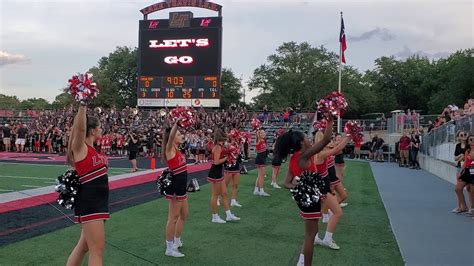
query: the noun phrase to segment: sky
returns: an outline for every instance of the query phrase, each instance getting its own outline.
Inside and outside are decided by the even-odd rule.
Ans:
[[[291,0],[259,1],[213,0],[223,6],[223,42],[222,65],[233,70],[237,77],[241,77],[245,86],[255,69],[266,62],[267,58],[285,41],[307,42],[315,46],[323,45],[330,51],[339,52],[340,11],[343,11],[348,47],[345,54],[347,63],[362,71],[373,68],[375,59],[384,56],[393,56],[402,59],[414,54],[419,54],[434,59],[445,57],[459,49],[472,48],[474,34],[473,1],[450,0],[424,0],[406,1],[371,0],[305,1]],[[74,73],[83,72],[96,65],[100,58],[109,54],[118,46],[136,47],[138,43],[138,21],[143,18],[140,9],[161,1],[103,0],[62,0],[48,1],[0,0],[0,94],[15,95],[21,99],[40,97],[52,101]],[[216,12],[194,8],[174,8],[150,14],[149,18],[167,18],[170,11],[192,10],[194,17],[215,16]],[[247,92],[246,97],[247,103],[257,92]]]

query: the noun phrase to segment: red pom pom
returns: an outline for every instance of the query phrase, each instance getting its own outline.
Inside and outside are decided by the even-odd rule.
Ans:
[[[227,157],[227,162],[226,160],[227,165],[231,166],[236,164],[238,157],[240,154],[240,149],[238,146],[230,144],[227,144],[224,148],[224,153]]]
[[[238,129],[233,128],[235,129],[230,130],[229,135],[229,137],[239,143],[240,143],[241,139],[241,134]]]
[[[96,85],[92,80],[92,74],[86,73],[79,76],[75,75],[70,79],[68,80],[69,86],[67,92],[72,95],[77,102],[88,102],[93,99],[96,98],[99,93],[99,91]]]
[[[178,122],[178,125],[184,128],[188,128],[194,124],[195,122],[194,116],[191,109],[187,107],[178,106],[170,112],[170,115],[173,120]]]
[[[261,127],[261,123],[259,119],[255,118],[253,118],[251,122],[251,123],[253,130],[256,130],[260,128]]]
[[[323,98],[323,99],[319,100],[317,107],[318,111],[322,112],[325,116],[331,115],[336,116],[341,116],[347,111],[348,105],[348,104],[342,93],[340,93],[336,91],[334,91]]]
[[[345,125],[344,130],[345,133],[351,136],[352,140],[355,142],[362,142],[363,140],[363,131],[361,126],[357,123],[353,121],[349,120]]]
[[[327,120],[323,118],[324,119],[319,120],[314,122],[313,125],[314,130],[319,131],[317,130],[324,131],[326,129],[327,125]]]

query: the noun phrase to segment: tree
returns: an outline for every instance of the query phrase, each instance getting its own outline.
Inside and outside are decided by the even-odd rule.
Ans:
[[[127,106],[125,105],[135,106],[137,102],[137,82],[138,76],[137,69],[138,55],[137,48],[121,47],[117,47],[115,51],[111,53],[106,57],[102,57],[99,61],[97,66],[90,69],[89,72],[93,73],[95,81],[96,81],[100,90],[100,93],[94,104],[106,107],[116,106],[120,108]]]
[[[2,94],[0,94],[0,104],[1,108],[10,109],[14,108],[18,108],[20,101],[16,96],[9,96]]]
[[[47,109],[51,108],[51,107],[50,103],[46,100],[42,98],[32,98],[21,101],[21,102],[18,107],[22,109]]]
[[[221,81],[222,85],[221,87],[222,91],[221,98],[221,102],[220,106],[223,108],[228,108],[232,103],[239,104],[241,103],[242,94],[241,91],[242,87],[241,80],[234,75],[232,69],[222,68],[222,74]]]
[[[70,106],[72,103],[73,105],[73,100],[72,96],[65,92],[64,92],[55,97],[55,99],[51,105],[52,108],[55,109],[61,109]],[[62,90],[64,91],[64,89]]]

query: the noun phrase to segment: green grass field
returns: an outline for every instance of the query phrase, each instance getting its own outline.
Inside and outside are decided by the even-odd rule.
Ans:
[[[28,164],[6,163],[0,162],[0,194],[17,190],[22,190],[54,185],[57,177],[66,171],[69,167],[62,165],[48,165]],[[108,170],[110,176],[127,173],[131,172],[128,169],[112,168]]]
[[[243,207],[232,211],[243,220],[237,223],[211,224],[209,211],[210,185],[202,186],[201,191],[190,195],[190,213],[183,237],[184,246],[181,251],[187,256],[179,259],[165,257],[164,229],[167,215],[167,203],[163,198],[115,213],[106,225],[106,240],[161,265],[216,265],[220,264],[233,265],[296,265],[303,238],[303,221],[298,215],[298,210],[288,191],[266,188],[272,197],[265,198],[252,195],[256,174],[253,170],[249,175],[242,175],[239,200]],[[314,265],[404,265],[396,242],[392,233],[387,216],[376,187],[369,165],[362,162],[347,162],[345,184],[349,192],[349,206],[344,209],[345,214],[333,237],[342,249],[336,252],[320,246],[315,246]],[[78,225],[0,248],[0,264],[63,265],[81,233]],[[147,265],[147,263],[107,245],[104,260],[105,265]],[[219,212],[223,217],[224,211],[220,208]],[[287,171],[284,166],[281,171]]]

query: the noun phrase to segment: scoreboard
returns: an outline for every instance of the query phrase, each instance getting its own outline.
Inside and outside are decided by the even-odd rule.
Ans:
[[[176,12],[170,14],[170,19],[144,20],[139,21],[139,55],[138,106],[145,107],[173,107],[177,105],[188,106],[219,107],[221,90],[221,51],[222,29],[222,17],[209,17],[193,18],[191,12]]]

